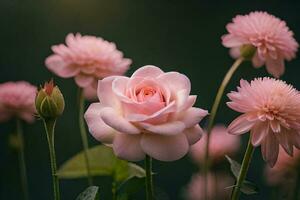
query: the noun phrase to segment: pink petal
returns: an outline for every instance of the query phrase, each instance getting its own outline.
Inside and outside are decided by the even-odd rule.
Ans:
[[[58,55],[51,55],[45,60],[45,64],[50,71],[63,78],[69,78],[74,76],[78,74],[80,70],[76,67],[71,66],[73,65],[69,65]]]
[[[152,133],[154,133],[164,135],[174,135],[184,132],[182,131],[186,128],[183,122],[179,121],[172,121],[174,122],[170,122],[162,124],[154,125],[147,123],[139,123],[139,127],[140,126],[146,130]]]
[[[128,83],[130,79],[127,77],[116,77],[114,81],[112,83],[112,89],[115,95],[116,95],[119,100],[130,103],[132,102],[132,99],[128,98],[126,95],[127,83]]]
[[[249,121],[247,120],[247,116],[248,115],[244,114],[238,117],[232,122],[231,123],[228,128],[228,133],[236,135],[243,134],[249,131],[253,126],[255,122],[256,121]]]
[[[98,81],[98,85],[97,94],[100,101],[102,105],[109,107],[112,107],[117,109],[120,108],[120,102],[112,90],[112,82],[119,76],[111,76],[109,77],[108,77]]]
[[[106,107],[101,110],[101,114],[100,114],[102,119],[107,125],[120,132],[130,134],[139,134],[140,132],[140,130],[132,124],[125,119],[120,115],[113,109],[110,107]]]
[[[252,63],[254,67],[258,68],[263,66],[264,65],[264,61],[261,59],[260,58],[257,53],[258,52],[256,52],[252,59]]]
[[[164,73],[161,69],[155,66],[149,65],[145,65],[147,66],[144,66],[135,71],[131,77],[133,78],[135,77],[139,77],[143,78],[148,77],[152,77],[154,78]]]
[[[184,123],[187,128],[193,127],[194,126],[198,124],[204,117],[208,115],[208,111],[200,108],[192,107],[182,114],[183,116],[183,117],[179,119]]]
[[[85,98],[91,101],[93,101],[97,100],[97,88],[92,87],[94,86],[91,86],[83,88],[83,91]]]
[[[177,94],[177,92],[183,90],[187,90],[183,93],[178,94],[181,95],[188,95],[191,91],[191,83],[189,78],[183,74],[181,74],[177,72],[166,72],[168,73],[161,74],[158,78],[158,79],[162,85],[166,85],[171,90],[173,94]],[[182,98],[182,96],[179,97]]]
[[[200,126],[198,125],[195,126],[191,128],[185,129],[183,133],[186,135],[189,145],[192,145],[199,141],[204,133],[204,132]]]
[[[78,86],[84,88],[89,86],[93,83],[94,79],[94,77],[85,75],[83,74],[79,74],[75,76],[75,81]]]
[[[135,114],[136,113],[126,115],[126,118],[128,121],[135,122],[150,121],[148,120],[154,121],[158,121],[162,118],[164,118],[164,115],[170,113],[170,112],[174,112],[176,109],[175,102],[171,102],[170,104],[162,109],[151,115]]]
[[[271,59],[267,59],[266,62],[266,67],[267,71],[271,74],[276,78],[278,78],[282,75],[283,75],[285,70],[284,61],[283,59],[279,59],[275,60]]]
[[[179,134],[172,136],[166,136],[154,134],[149,134],[145,133],[147,134],[143,134],[141,141],[141,146],[144,152],[155,159],[162,161],[173,161],[177,160],[181,158],[188,152],[189,146],[187,139],[185,135],[186,134]]]
[[[101,118],[100,114],[102,109],[105,108],[100,104],[102,103],[94,103],[90,105],[85,113],[84,117],[88,126],[89,131],[95,139],[102,142],[106,144],[111,144],[114,138],[116,131],[114,130],[110,127],[105,124]]]
[[[228,35],[223,35],[222,38],[222,43],[225,47],[229,47],[229,48],[233,47],[237,47],[242,45],[246,43],[244,42],[248,42],[247,41],[237,36],[235,36],[231,34],[226,34]]]
[[[113,143],[113,149],[116,156],[122,159],[132,161],[139,161],[144,159],[145,155],[145,154],[142,149],[140,144],[141,136],[142,135],[131,135],[119,133],[119,134],[116,135],[114,140]]]
[[[273,133],[272,134],[268,134],[268,135],[264,140],[262,143],[261,148],[263,159],[272,167],[274,166],[277,160],[279,151],[279,145]]]
[[[293,143],[289,141],[289,138],[291,134],[288,131],[284,130],[280,131],[282,132],[275,133],[275,135],[277,139],[277,140],[281,145],[286,152],[291,156],[293,156],[293,145],[292,145]]]
[[[192,95],[188,96],[188,97],[185,103],[181,108],[182,111],[192,107],[195,103],[197,98],[197,96],[195,95]]]
[[[233,47],[232,49],[231,47],[229,53],[232,58],[236,59],[240,57],[241,52],[240,51],[240,47]]]
[[[254,146],[257,146],[261,144],[261,143],[265,138],[268,134],[269,132],[269,128],[267,123],[261,122],[257,122],[257,124],[255,124],[251,130],[251,141]]]

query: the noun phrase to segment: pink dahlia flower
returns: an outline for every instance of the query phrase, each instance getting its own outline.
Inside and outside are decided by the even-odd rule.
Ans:
[[[34,116],[35,112],[36,112],[34,103],[37,90],[37,88],[27,82],[23,81],[18,81],[20,82],[8,82],[0,84],[0,122],[3,122],[8,120],[12,118],[13,117],[17,117],[26,121],[27,122],[33,122],[34,120]]]
[[[66,45],[62,44],[52,46],[52,50],[54,54],[48,57],[45,62],[48,69],[57,75],[63,78],[67,78],[74,77],[76,83],[79,87],[84,88],[84,93],[87,98],[92,98],[96,97],[97,85],[97,80],[113,75],[123,75],[128,69],[131,63],[130,59],[123,58],[123,53],[116,49],[116,45],[101,38],[93,36],[82,36],[78,33],[75,35],[71,33],[66,36]]]
[[[240,87],[238,87],[238,91],[229,93],[228,96],[231,102],[226,103],[230,108],[238,112],[244,113],[232,122],[228,128],[229,133],[234,134],[242,134],[247,132],[250,130],[252,144],[255,146],[261,145],[261,149],[264,160],[271,166],[275,164],[278,156],[279,148],[279,143],[287,153],[291,155],[293,154],[293,145],[300,149],[300,93],[290,85],[287,84],[283,81],[265,77],[266,78],[257,78],[250,82],[243,80],[240,81]]]
[[[231,190],[226,187],[228,187],[234,185],[234,180],[229,176],[228,175],[219,173],[213,174],[209,173],[207,177],[207,192],[208,198],[206,199],[217,200],[229,200],[230,196]],[[187,188],[186,195],[188,200],[205,200],[204,192],[205,184],[205,180],[203,175],[199,174],[194,174]]]
[[[293,36],[293,32],[287,27],[285,22],[266,12],[252,12],[247,15],[239,15],[234,18],[232,23],[230,23],[225,27],[229,33],[222,36],[222,42],[225,47],[231,48],[231,55],[238,58],[240,54],[239,49],[244,45],[251,45],[256,48],[256,52],[253,57],[252,60],[254,67],[260,67],[265,64],[268,72],[277,78],[284,73],[284,59],[289,61],[294,58],[295,58],[298,47],[298,43]]]
[[[300,150],[296,149],[294,149],[294,153],[293,157],[292,157],[285,152],[283,148],[280,147],[279,150],[278,160],[273,168],[271,168],[267,166],[266,169],[266,174],[267,180],[270,185],[277,185],[289,181],[297,179],[298,168],[300,165]]]
[[[228,134],[227,129],[224,125],[216,125],[212,130],[210,137],[209,152],[211,160],[216,161],[223,159],[225,155],[231,155],[233,154],[239,149],[240,145],[240,138],[237,136]],[[205,154],[205,145],[207,141],[207,136],[206,132],[203,136],[203,138],[191,147],[191,156],[196,162],[200,163],[204,162]]]
[[[196,96],[190,95],[191,86],[190,81],[185,75],[175,72],[171,72],[165,73],[157,67],[153,66],[144,66],[136,71],[130,78],[122,76],[114,76],[105,78],[99,81],[98,88],[98,97],[100,102],[91,104],[85,114],[85,118],[91,133],[96,139],[104,143],[112,146],[115,154],[120,158],[132,161],[138,161],[144,159],[146,154],[158,160],[165,161],[172,161],[182,158],[188,151],[190,145],[198,141],[202,135],[202,130],[198,124],[202,118],[207,115],[207,111],[198,108],[192,107],[196,100]]]

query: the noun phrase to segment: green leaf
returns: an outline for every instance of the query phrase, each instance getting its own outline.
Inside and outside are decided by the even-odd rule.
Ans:
[[[81,193],[79,195],[76,199],[77,200],[94,200],[98,199],[98,193],[99,187],[95,186],[90,186]]]
[[[230,164],[231,171],[236,178],[238,178],[241,167],[241,165],[236,161],[230,158],[229,156],[225,155],[226,158]]]
[[[241,187],[241,192],[243,192],[245,194],[249,195],[253,194],[257,194],[259,190],[257,186],[253,183],[249,181],[245,180],[244,181]],[[226,154],[226,158],[230,164],[231,171],[237,180],[241,167],[241,165],[236,161],[232,159],[228,156]],[[229,186],[231,187],[227,187],[227,188],[236,187],[234,186]]]
[[[258,186],[253,183],[249,181],[245,180],[242,185],[241,190],[243,193],[249,195],[256,194],[260,191],[259,190]]]
[[[135,164],[119,159],[115,156],[111,148],[107,146],[103,145],[98,145],[88,150],[90,165],[91,176],[112,176],[116,182],[121,182],[131,177],[145,177],[145,173],[144,169]],[[80,152],[64,163],[59,169],[57,173],[58,177],[62,179],[67,179],[82,178],[87,177],[87,173],[84,156],[84,152]]]

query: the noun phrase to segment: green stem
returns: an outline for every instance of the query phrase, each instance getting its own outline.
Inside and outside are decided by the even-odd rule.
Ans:
[[[115,180],[113,180],[112,185],[112,200],[117,200],[117,193],[116,192],[117,188],[117,184]]]
[[[152,170],[152,158],[150,156],[146,155],[145,162],[146,178],[145,182],[146,186],[146,198],[147,200],[151,200],[155,199],[153,197],[153,187]]]
[[[19,160],[21,181],[22,188],[24,200],[29,200],[28,183],[27,179],[26,164],[25,159],[24,142],[24,138],[22,128],[22,123],[18,118],[17,121],[16,125],[17,129],[17,134],[18,140],[20,143],[18,155]]]
[[[53,188],[54,196],[54,200],[60,200],[59,183],[59,181],[57,175],[57,167],[55,151],[54,140],[54,132],[56,121],[56,119],[43,119],[44,125],[46,132],[49,150],[50,156],[51,170],[52,174]]]
[[[83,92],[83,89],[79,88],[79,121],[80,131],[83,148],[84,155],[87,172],[88,179],[88,183],[91,187],[93,184],[93,182],[90,169],[90,165],[88,153],[89,146],[88,141],[87,134],[84,121],[84,112],[85,100]]]
[[[242,162],[241,169],[238,176],[237,181],[232,194],[231,200],[238,200],[240,195],[240,191],[242,184],[244,181],[246,177],[249,167],[252,157],[254,151],[254,147],[251,143],[251,138],[250,136],[248,143],[246,151]]]
[[[229,82],[231,78],[234,73],[238,68],[244,60],[244,58],[243,57],[239,57],[241,58],[237,59],[226,74],[219,88],[212,107],[209,117],[207,131],[207,140],[205,146],[205,156],[204,161],[205,159],[204,166],[204,178],[205,182],[204,187],[204,194],[205,198],[203,199],[207,199],[207,175],[209,171],[210,164],[209,155],[209,150],[210,134],[212,130],[219,105],[225,89]]]

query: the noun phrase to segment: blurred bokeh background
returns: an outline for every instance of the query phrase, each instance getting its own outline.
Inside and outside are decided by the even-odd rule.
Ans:
[[[59,165],[81,150],[81,144],[77,120],[77,89],[72,79],[61,79],[50,73],[44,65],[45,58],[51,54],[51,45],[64,42],[65,36],[71,32],[99,36],[116,43],[119,49],[124,52],[125,56],[132,59],[133,63],[128,75],[141,66],[152,64],[160,67],[166,71],[175,70],[187,75],[192,80],[192,93],[198,95],[197,106],[210,109],[218,87],[224,75],[229,68],[233,61],[228,54],[228,50],[221,45],[220,38],[225,32],[225,25],[237,14],[245,14],[251,11],[258,10],[266,11],[286,21],[289,27],[294,31],[296,39],[300,42],[300,1],[212,1],[190,0],[183,1],[159,0],[50,0],[46,1],[30,0],[23,1],[13,0],[0,0],[0,82],[23,80],[39,85],[53,77],[55,81],[60,87],[65,97],[67,103],[64,115],[58,120],[56,136],[56,150]],[[29,185],[31,199],[40,199],[47,200],[52,198],[52,194],[49,159],[46,139],[41,120],[31,125],[25,125],[26,155],[28,169]],[[14,130],[15,123],[0,124],[0,199],[7,200],[13,200],[22,199],[19,180],[17,153],[9,147],[8,140],[9,136]],[[198,168],[187,156],[181,160],[169,163],[154,161],[154,171],[159,174],[154,177],[155,184],[167,193],[171,200],[183,199],[184,188],[190,180],[193,173],[198,172]],[[247,178],[256,183],[260,189],[260,194],[248,197],[243,196],[242,199],[271,199],[272,189],[266,185],[264,174],[264,166],[259,149],[257,149]],[[264,68],[254,69],[249,63],[245,63],[239,69],[228,86],[227,91],[233,90],[241,77],[250,81],[253,77],[268,76]],[[87,186],[87,182],[84,178],[76,180],[62,180],[61,185],[62,199],[75,199],[78,193]],[[286,64],[286,72],[282,79],[300,89],[300,58]],[[217,118],[217,122],[227,124],[237,115],[224,105],[228,97],[224,97]],[[110,178],[104,177],[99,177],[96,184],[100,186],[101,199],[110,199]],[[247,136],[243,136],[244,144],[239,153],[235,158],[240,161],[244,152]],[[218,167],[229,172],[229,165],[225,162]],[[91,145],[98,144],[93,138],[89,137]]]

